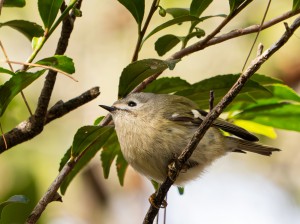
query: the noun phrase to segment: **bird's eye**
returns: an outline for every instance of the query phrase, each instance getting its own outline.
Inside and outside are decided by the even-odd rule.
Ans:
[[[137,104],[133,101],[129,101],[128,104],[129,107],[135,107]]]

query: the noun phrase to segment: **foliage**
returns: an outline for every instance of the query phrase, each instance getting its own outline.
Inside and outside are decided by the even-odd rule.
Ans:
[[[255,74],[247,83],[233,102],[225,111],[229,119],[252,131],[272,138],[276,136],[274,128],[296,131],[300,132],[300,96],[293,90],[279,80],[260,74]],[[168,33],[158,37],[155,43],[155,50],[159,56],[165,55],[181,43],[181,49],[185,49],[191,41],[203,40],[209,31],[202,21],[227,18],[232,15],[249,1],[243,0],[228,0],[228,11],[216,15],[205,15],[206,10],[214,0],[192,0],[188,8],[164,8],[155,1],[147,15],[145,8],[145,0],[118,0],[130,13],[137,24],[139,41],[136,50],[137,55],[142,49],[147,40],[172,27],[180,25],[187,29],[186,35]],[[0,67],[0,73],[4,73],[9,77],[7,81],[0,85],[0,118],[14,97],[45,73],[45,69],[39,69],[34,72],[28,72],[32,67],[27,63],[33,63],[37,55],[53,32],[74,7],[78,1],[74,0],[70,1],[68,6],[64,6],[64,0],[38,0],[38,9],[43,26],[33,22],[22,20],[11,20],[0,23],[0,28],[12,28],[24,35],[32,43],[32,51],[23,67],[16,72]],[[63,195],[74,178],[95,155],[99,151],[105,178],[108,178],[113,161],[115,160],[120,184],[123,185],[126,171],[128,165],[122,154],[114,128],[110,126],[96,126],[103,118],[96,119],[94,126],[86,126],[79,128],[74,137],[72,145],[67,151],[61,161],[59,171],[71,161],[76,161],[75,166],[64,180],[61,186],[61,191]],[[232,74],[218,74],[213,77],[193,83],[188,82],[180,77],[166,77],[160,78],[147,85],[143,91],[148,92],[179,95],[187,97],[196,102],[201,109],[209,109],[209,103],[210,91],[214,91],[214,104],[218,103],[241,75],[233,70]],[[173,70],[176,64],[180,62],[180,57],[171,57],[165,60],[153,58],[134,60],[122,70],[119,81],[118,98],[124,97],[132,91],[147,78],[161,73],[168,69]],[[58,69],[70,74],[75,73],[75,67],[72,58],[62,55],[50,55],[34,63],[38,65],[43,65]],[[12,203],[26,203],[26,198],[19,196],[15,196],[0,204],[0,215],[5,205]],[[162,17],[160,23],[154,25],[151,31],[147,30],[151,18],[158,8]],[[4,1],[4,7],[24,7],[25,0]],[[300,0],[293,0],[292,10],[297,11],[300,7]],[[184,190],[180,187],[178,191],[182,194]],[[75,14],[80,15],[76,9]]]

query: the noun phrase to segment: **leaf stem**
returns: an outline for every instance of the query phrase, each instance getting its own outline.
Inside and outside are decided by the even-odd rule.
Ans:
[[[73,77],[67,73],[61,70],[50,66],[37,64],[33,63],[22,62],[12,61],[6,61],[13,64],[20,64],[26,66],[39,67],[54,71],[62,74],[66,76],[76,82],[78,82],[78,80],[77,80]]]

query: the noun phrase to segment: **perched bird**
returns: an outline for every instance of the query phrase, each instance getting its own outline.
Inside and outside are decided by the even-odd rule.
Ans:
[[[167,178],[168,167],[169,163],[173,161],[175,156],[180,154],[191,139],[196,130],[204,118],[207,112],[197,109],[197,105],[192,101],[182,96],[162,94],[144,93],[133,93],[124,98],[117,101],[111,106],[99,105],[111,113],[122,152],[127,161],[135,170],[158,183],[162,183]],[[182,186],[188,181],[192,180],[198,177],[204,169],[216,159],[230,152],[251,152],[269,156],[275,151],[280,151],[279,149],[255,143],[259,139],[244,129],[221,119],[217,119],[208,130],[188,161],[184,166],[184,170],[180,173],[175,182],[176,185]],[[224,136],[221,130],[222,130],[238,137]]]

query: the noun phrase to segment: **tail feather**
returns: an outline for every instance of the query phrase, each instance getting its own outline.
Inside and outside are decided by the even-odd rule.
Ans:
[[[226,137],[226,142],[232,152],[242,152],[246,151],[256,153],[262,155],[268,156],[272,155],[272,152],[278,151],[282,151],[279,149],[274,147],[262,145],[257,143],[252,142],[236,138],[230,137]]]

